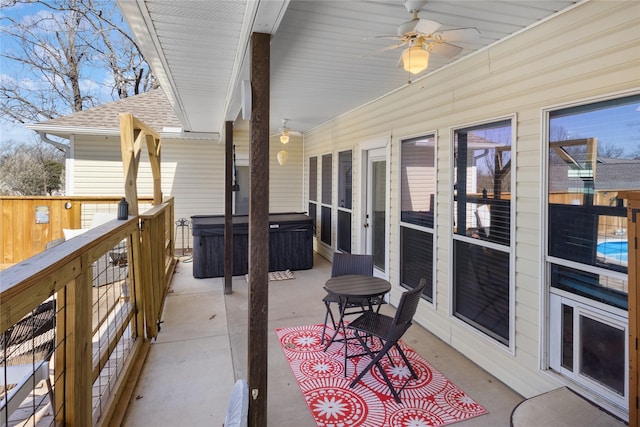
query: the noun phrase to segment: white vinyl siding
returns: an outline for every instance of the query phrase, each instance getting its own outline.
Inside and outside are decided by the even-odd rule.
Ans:
[[[270,139],[270,162],[269,209],[271,213],[286,212],[306,212],[307,208],[303,196],[304,189],[303,168],[303,139],[299,136],[291,135],[288,143],[284,146],[280,142],[278,136]],[[277,153],[284,148],[288,154],[288,159],[285,166],[280,166],[277,161]]]
[[[638,88],[640,2],[589,1],[512,37],[438,71],[374,102],[360,107],[305,134],[305,157],[344,150],[383,135],[392,135],[390,197],[389,276],[394,286],[390,300],[396,303],[400,294],[398,248],[400,177],[400,139],[436,130],[437,183],[436,274],[437,306],[421,305],[416,316],[417,321],[524,396],[530,397],[557,387],[561,382],[539,369],[544,365],[543,344],[540,340],[545,307],[541,304],[544,289],[541,274],[541,217],[543,124],[541,111],[546,107]],[[510,352],[450,317],[451,278],[449,273],[451,217],[451,152],[450,133],[452,128],[511,115],[515,115],[517,170],[511,171],[516,175],[515,228],[514,244],[515,258],[514,351]],[[354,150],[354,177],[359,175],[361,167],[358,150]],[[359,206],[354,206],[354,226],[361,224]],[[361,190],[354,179],[354,195]]]
[[[192,215],[224,215],[224,155],[225,144],[204,140],[182,140],[162,139],[161,144],[161,184],[164,197],[174,196],[175,206],[175,220],[183,218],[190,221]],[[97,137],[77,136],[74,138],[73,185],[69,193],[74,195],[111,196],[124,196],[124,185],[120,141],[118,137]],[[287,147],[289,154],[289,161],[285,167],[279,166],[275,158],[281,144],[275,139],[271,140],[270,153],[270,212],[295,212],[306,211],[302,202],[302,142],[300,137],[292,137]],[[153,180],[146,147],[142,148],[137,185],[138,195],[149,197],[153,196]],[[238,132],[234,137],[237,157],[248,158],[248,132]]]
[[[222,150],[218,155],[214,147],[223,150],[223,145],[215,145],[208,141],[163,140],[161,147],[161,182],[163,197],[173,196],[175,200],[175,217],[190,219],[191,215],[220,214],[224,212],[223,181],[224,183],[224,154]],[[76,137],[74,169],[75,184],[74,195],[124,195],[124,182],[119,138],[86,138]],[[137,188],[139,196],[151,197],[153,193],[152,173],[148,159],[146,147],[142,149],[138,173]],[[221,185],[211,185],[218,180]]]

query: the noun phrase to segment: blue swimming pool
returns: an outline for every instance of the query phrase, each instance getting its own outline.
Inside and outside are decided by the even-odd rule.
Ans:
[[[628,262],[628,241],[608,241],[597,244],[597,251],[599,255],[603,256],[605,260],[609,262],[626,263]]]

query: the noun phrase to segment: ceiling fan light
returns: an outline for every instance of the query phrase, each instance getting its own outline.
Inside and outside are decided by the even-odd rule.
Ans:
[[[280,166],[285,166],[286,163],[288,158],[288,153],[284,150],[282,150],[277,153],[277,160]]]
[[[421,45],[414,45],[404,50],[402,54],[402,58],[404,69],[409,72],[413,74],[417,74],[424,70],[428,68],[429,52],[423,49]]]
[[[289,141],[289,137],[288,135],[283,133],[280,137],[280,142],[283,144],[287,144]]]

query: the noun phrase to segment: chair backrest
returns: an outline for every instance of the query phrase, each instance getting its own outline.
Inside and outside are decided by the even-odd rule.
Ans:
[[[423,289],[426,284],[426,279],[422,278],[416,288],[403,292],[394,317],[391,330],[393,331],[400,330],[402,335],[411,324],[413,317],[415,314],[421,295]]]
[[[373,276],[373,255],[353,254],[337,252],[333,256],[331,276],[332,277],[354,274]]]
[[[0,336],[0,351],[7,366],[29,363],[33,360],[44,360],[50,358],[55,346],[55,327],[56,307],[55,300],[50,300],[43,303],[32,312],[2,334]]]

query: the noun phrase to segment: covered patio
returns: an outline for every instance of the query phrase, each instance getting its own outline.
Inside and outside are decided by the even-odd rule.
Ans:
[[[189,257],[183,257],[178,264],[167,298],[161,332],[151,346],[146,362],[124,418],[124,426],[153,425],[222,425],[234,380],[247,377],[248,285],[243,275],[233,277],[233,293],[225,296],[223,278],[194,279]],[[314,421],[282,351],[275,332],[275,328],[321,323],[324,317],[323,284],[330,277],[331,264],[316,253],[313,269],[294,272],[295,279],[269,282],[268,367],[268,425],[316,426]],[[487,409],[487,414],[456,424],[463,426],[510,426],[512,412],[525,399],[418,324],[414,324],[403,338],[407,343],[467,394]],[[565,408],[567,419],[553,418],[557,425],[579,425],[583,417],[602,416],[600,425],[623,426],[622,422],[610,416],[583,400],[579,406]],[[395,308],[385,304],[382,311],[391,315]],[[537,425],[532,423],[515,425]]]
[[[636,307],[637,253],[630,250],[629,272],[603,265],[594,251],[577,260],[553,251],[552,186],[551,126],[567,114],[581,119],[585,105],[603,114],[618,106],[638,108],[637,2],[545,1],[551,9],[539,10],[537,2],[470,2],[426,2],[412,22],[435,18],[445,29],[478,28],[480,39],[460,43],[461,55],[432,62],[424,76],[413,77],[397,68],[399,49],[386,56],[367,56],[372,50],[362,38],[395,33],[409,16],[403,2],[169,2],[153,1],[118,2],[182,126],[162,129],[162,139],[193,140],[195,157],[210,158],[206,169],[185,168],[188,186],[174,187],[173,175],[162,185],[178,201],[198,182],[217,183],[217,193],[199,191],[197,205],[212,201],[205,213],[232,215],[232,156],[237,148],[248,170],[250,216],[254,230],[250,238],[251,282],[242,277],[195,280],[187,258],[181,259],[164,308],[151,300],[144,333],[142,317],[135,323],[146,363],[131,395],[124,418],[126,425],[221,424],[234,380],[245,377],[256,394],[250,405],[250,425],[312,425],[313,421],[276,339],[275,328],[321,323],[324,316],[322,285],[329,276],[329,262],[334,252],[370,253],[379,258],[377,273],[392,283],[391,303],[420,276],[433,279],[405,341],[489,412],[464,423],[472,425],[550,425],[537,418],[545,414],[557,425],[620,425],[613,417],[598,423],[593,417],[605,413],[581,398],[576,409],[556,399],[561,411],[533,407],[533,422],[514,422],[511,413],[525,399],[568,387],[632,424],[637,421],[637,357],[629,364],[624,351],[605,351],[592,373],[596,383],[612,358],[618,362],[612,387],[604,388],[583,377],[581,335],[596,346],[615,332],[617,348],[629,349],[638,329],[635,312],[559,287],[568,274],[551,276],[550,269],[580,270],[579,278],[603,278],[586,283],[608,291],[610,278],[629,287],[629,302]],[[266,219],[271,212],[306,211],[316,222],[314,269],[296,272],[296,280],[267,283]],[[503,139],[493,158],[505,185],[468,184],[474,151],[472,140],[475,134]],[[90,403],[77,386],[90,387],[88,362],[65,385],[71,398],[63,409],[82,426],[88,423]],[[50,287],[58,292],[72,276],[70,313],[87,283],[92,241],[73,253],[76,268]],[[592,169],[578,164],[560,182],[573,197],[564,203],[589,212],[593,184],[574,189],[569,180]],[[626,178],[615,184],[616,195],[607,194],[618,222],[637,208],[621,191],[637,191],[637,180]],[[557,315],[572,310],[577,320],[584,309],[594,313],[595,325],[605,330],[601,342],[568,327],[582,324]],[[472,228],[486,228],[488,217],[472,210],[490,197],[495,210],[488,232],[499,240],[475,239]],[[71,361],[83,361],[84,343],[76,338],[66,345]],[[493,319],[475,304],[482,295],[490,303],[501,297]],[[503,273],[490,293],[478,292],[480,282],[498,271]],[[153,263],[162,278],[164,262],[132,251],[134,262]],[[478,249],[487,256],[471,268],[464,248]],[[120,226],[137,246],[139,233],[132,220]],[[412,160],[420,160],[420,176],[405,187],[402,181],[415,166]],[[588,241],[596,244],[600,221],[583,221],[592,234]],[[3,331],[21,317],[4,309]],[[288,165],[281,163],[282,146],[291,134]],[[86,148],[105,148],[102,138],[88,137]],[[171,235],[163,248],[173,261],[174,239]],[[88,314],[78,311],[75,324],[84,325]],[[19,283],[32,281],[24,264]],[[486,276],[466,279],[465,273],[477,270]],[[143,283],[158,284],[150,270]],[[67,255],[61,248],[56,264],[61,266]],[[168,236],[173,228],[173,217],[164,226]],[[566,349],[564,337],[576,337]],[[61,130],[54,122],[45,132]],[[573,352],[568,364],[560,356]],[[73,140],[80,154],[81,137]],[[616,224],[615,236],[626,233]],[[41,302],[33,292],[32,305]],[[628,237],[637,231],[629,224]],[[127,199],[137,199],[127,188]],[[574,195],[585,195],[583,205]]]

